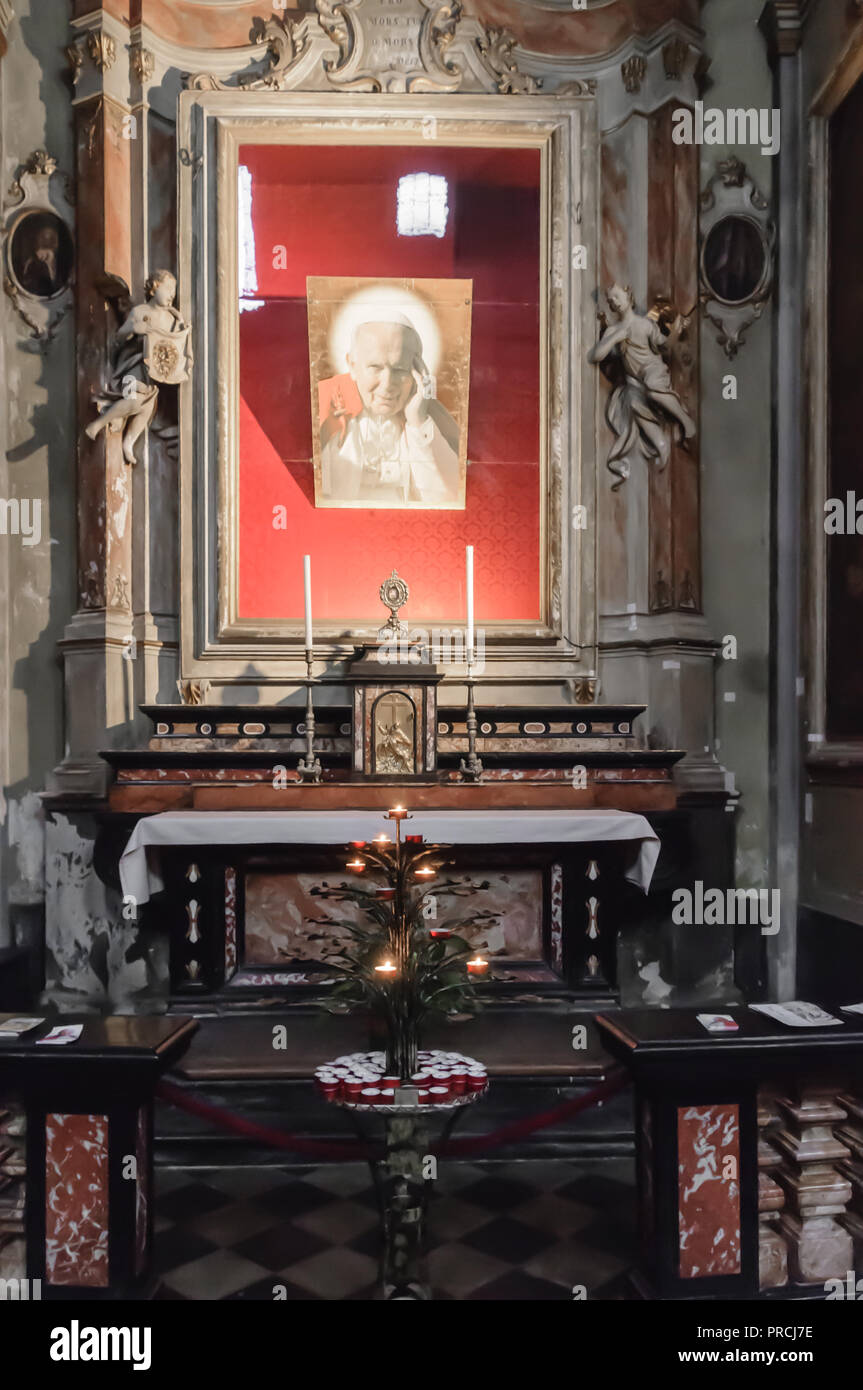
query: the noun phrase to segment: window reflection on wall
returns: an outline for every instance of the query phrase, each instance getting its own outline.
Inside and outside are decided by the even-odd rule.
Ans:
[[[445,235],[448,215],[448,190],[447,179],[443,176],[426,173],[410,173],[399,178],[397,201],[397,227],[399,235],[408,236],[433,235],[440,238]]]
[[[252,178],[251,171],[246,165],[241,165],[238,170],[239,272],[239,307],[241,312],[260,308],[264,301],[255,298],[258,292],[258,281],[254,230],[252,212]]]

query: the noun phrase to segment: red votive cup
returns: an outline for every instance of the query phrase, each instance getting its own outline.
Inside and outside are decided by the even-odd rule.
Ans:
[[[366,841],[352,841],[350,843],[351,847],[357,849],[363,849],[366,845]]]
[[[436,1085],[429,1088],[429,1103],[434,1104],[444,1104],[451,1098],[448,1086]]]
[[[418,1092],[418,1105],[430,1104],[430,1092],[428,1088],[421,1088]]]
[[[395,1088],[391,1087],[382,1087],[380,1093],[381,1103],[389,1104],[391,1105],[395,1104]]]
[[[319,1081],[318,1084],[324,1098],[330,1101],[337,1099],[340,1084],[336,1081]]]
[[[377,892],[377,897],[383,900],[391,900],[395,898],[395,889],[389,888],[379,888],[375,891]]]
[[[388,1088],[397,1088],[402,1084],[401,1080],[398,1076],[386,1075],[382,1079],[382,1084]]]
[[[414,834],[412,835],[407,835],[404,837],[405,843],[423,843],[423,835]]]
[[[458,1066],[451,1076],[450,1083],[453,1090],[457,1093],[461,1094],[466,1091],[468,1082],[468,1073],[467,1068],[458,1068]]]
[[[444,928],[440,928],[436,929],[430,929],[429,932],[430,937],[435,940],[445,940],[450,938],[452,934],[451,930]]]
[[[360,1099],[363,1104],[376,1104],[380,1102],[381,1092],[379,1088],[375,1087],[364,1087],[360,1093]]]
[[[420,1088],[428,1086],[431,1081],[431,1073],[427,1070],[421,1070],[411,1076],[411,1084]]]
[[[467,1090],[472,1092],[477,1091],[482,1091],[487,1086],[487,1076],[470,1073],[467,1078]]]
[[[344,1093],[347,1099],[354,1101],[358,1100],[366,1083],[360,1079],[347,1079],[343,1084]]]

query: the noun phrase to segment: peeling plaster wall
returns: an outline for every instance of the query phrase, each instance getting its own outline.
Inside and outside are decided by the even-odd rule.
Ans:
[[[134,1011],[129,998],[148,986],[148,970],[136,922],[124,918],[120,896],[101,882],[93,867],[93,851],[96,827],[88,816],[67,816],[55,811],[48,825],[46,840],[46,913],[48,922],[62,924],[62,931],[49,933],[46,986],[52,997],[67,1004],[69,1008],[109,1005],[111,1013]]]
[[[4,803],[20,806],[26,793],[44,788],[46,774],[62,757],[63,694],[56,643],[75,607],[75,562],[74,343],[71,314],[62,323],[53,342],[41,353],[4,293],[0,310],[0,364],[7,402],[0,428],[0,497],[41,501],[41,540],[27,547],[20,536],[0,536],[0,787],[5,801],[0,802],[0,946],[10,931],[8,899],[20,877],[14,852],[9,849],[9,817]],[[0,194],[5,197],[20,164],[36,149],[47,148],[64,174],[74,171],[70,100],[63,50],[68,40],[69,6],[64,0],[16,0],[0,77]],[[27,854],[34,852],[31,834]]]

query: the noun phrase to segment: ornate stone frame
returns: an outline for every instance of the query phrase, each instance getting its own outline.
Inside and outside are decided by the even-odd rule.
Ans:
[[[700,197],[699,238],[699,262],[700,300],[707,318],[717,330],[717,340],[729,359],[733,359],[745,341],[746,332],[761,315],[772,291],[775,255],[775,227],[768,203],[739,159],[731,157],[719,162]],[[763,266],[759,280],[751,294],[736,302],[721,299],[714,293],[705,269],[705,254],[708,237],[715,226],[728,217],[744,219],[756,230],[762,248]]]
[[[598,147],[593,97],[435,95],[431,132],[428,101],[408,94],[321,94],[230,88],[207,79],[180,97],[179,139],[180,312],[194,314],[200,337],[194,379],[181,389],[181,678],[209,678],[215,685],[247,683],[294,686],[304,671],[304,637],[299,623],[252,625],[237,620],[235,514],[230,480],[236,468],[236,191],[236,152],[239,141],[310,142],[334,141],[444,143],[531,146],[541,150],[545,297],[542,330],[542,459],[545,499],[542,533],[544,623],[487,627],[487,671],[506,683],[538,679],[558,683],[591,669],[595,642],[595,464],[596,398],[594,376],[581,365],[594,331],[595,308],[586,288],[596,283]],[[317,647],[337,663],[353,654],[354,643],[370,639],[374,630],[360,625],[347,631],[323,624],[316,629]],[[589,269],[579,269],[573,247],[585,244]],[[575,530],[574,507],[586,508],[587,527]]]
[[[3,213],[0,234],[3,264],[3,286],[17,313],[42,352],[48,348],[73,302],[74,270],[67,280],[49,299],[29,293],[16,278],[12,263],[13,240],[25,219],[35,213],[51,214],[65,225],[70,241],[74,246],[74,212],[71,199],[70,181],[66,175],[58,171],[57,162],[45,149],[33,151],[21,165],[10,187]]]

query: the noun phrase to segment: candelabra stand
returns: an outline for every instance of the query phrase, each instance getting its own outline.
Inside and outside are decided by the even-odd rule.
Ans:
[[[322,778],[322,769],[321,764],[314,750],[315,722],[312,691],[313,687],[313,677],[312,673],[313,657],[312,649],[307,647],[306,652],[307,677],[306,688],[307,692],[305,725],[306,747],[305,755],[298,762],[297,770],[302,781],[320,782]]]
[[[475,702],[475,678],[473,674],[473,653],[471,652],[468,659],[467,674],[467,713],[466,720],[468,739],[468,757],[460,759],[460,767],[463,778],[467,781],[480,782],[484,773],[482,763],[476,752],[477,720]]]

